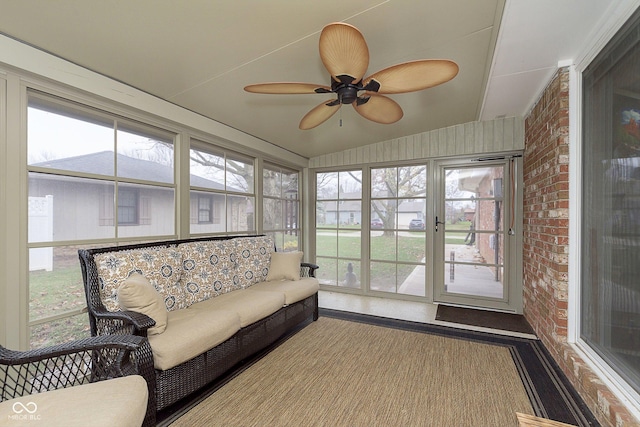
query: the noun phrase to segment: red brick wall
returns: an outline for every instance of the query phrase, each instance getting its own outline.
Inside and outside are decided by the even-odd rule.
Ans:
[[[524,226],[523,268],[524,314],[546,347],[595,415],[604,426],[628,427],[640,425],[595,375],[567,342],[568,261],[569,167],[569,74],[566,68],[558,71],[530,113],[525,119],[524,188]]]

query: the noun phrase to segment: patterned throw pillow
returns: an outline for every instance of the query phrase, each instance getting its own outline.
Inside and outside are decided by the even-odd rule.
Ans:
[[[177,245],[183,256],[183,262],[182,267],[183,271],[181,283],[185,292],[186,298],[189,305],[226,293],[238,287],[237,264],[237,257],[232,239],[215,241],[190,242]]]
[[[107,310],[112,311],[121,311],[117,298],[117,290],[132,273],[139,273],[146,277],[158,292],[162,295],[166,308],[170,311],[188,307],[184,292],[179,282],[182,272],[182,257],[179,251],[174,247],[152,247],[148,248],[103,253],[94,255],[100,282],[100,297]]]
[[[234,239],[236,243],[236,249],[238,256],[238,274],[241,288],[246,288],[256,283],[264,281],[268,273],[271,254],[274,250],[274,243],[271,237],[265,236],[251,237]]]

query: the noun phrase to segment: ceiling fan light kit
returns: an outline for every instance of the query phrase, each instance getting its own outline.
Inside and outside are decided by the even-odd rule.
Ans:
[[[323,123],[336,113],[343,104],[351,104],[361,116],[376,123],[387,124],[395,123],[403,117],[402,108],[393,100],[385,95],[411,92],[427,89],[449,81],[457,75],[459,69],[457,64],[451,60],[435,59],[426,59],[400,63],[379,71],[365,78],[365,74],[369,64],[369,50],[363,35],[356,27],[345,23],[337,22],[326,25],[320,34],[319,47],[321,60],[331,76],[331,86],[303,83],[286,82],[253,84],[244,88],[246,92],[266,94],[314,94],[335,93],[337,98],[321,103],[306,114],[301,120],[299,128],[303,130],[311,129]]]

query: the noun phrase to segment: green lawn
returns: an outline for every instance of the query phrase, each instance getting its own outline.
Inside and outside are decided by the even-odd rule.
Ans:
[[[79,264],[78,266],[57,268],[50,272],[44,271],[35,271],[30,273],[29,278],[30,295],[29,304],[30,311],[29,316],[31,320],[35,320],[60,314],[76,309],[81,309],[86,306],[86,302]],[[87,313],[34,326],[31,330],[31,348],[38,348],[90,336],[89,320]]]

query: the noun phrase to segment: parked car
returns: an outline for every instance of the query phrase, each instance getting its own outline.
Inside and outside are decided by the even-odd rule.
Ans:
[[[371,228],[374,229],[379,229],[383,228],[383,222],[381,219],[377,218],[371,220]]]
[[[415,218],[410,221],[409,225],[409,229],[412,230],[424,230],[425,228],[425,224],[423,220],[418,218]]]

